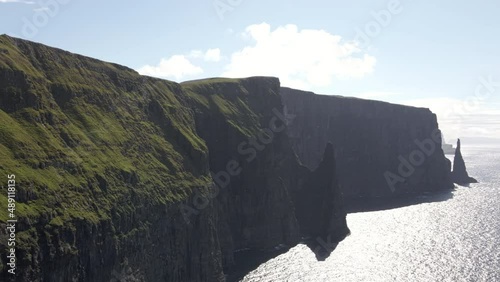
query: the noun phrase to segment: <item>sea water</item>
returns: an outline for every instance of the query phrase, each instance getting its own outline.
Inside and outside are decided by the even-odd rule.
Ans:
[[[339,244],[336,250],[324,261],[317,261],[311,250],[306,245],[298,245],[287,252],[263,264],[245,276],[242,281],[309,281],[313,282],[328,281],[399,281],[477,281],[500,282],[500,148],[464,147],[462,150],[469,174],[481,182],[467,187],[457,187],[453,192],[424,196],[423,203],[399,208],[370,212],[363,212],[348,214],[347,221],[352,234]]]

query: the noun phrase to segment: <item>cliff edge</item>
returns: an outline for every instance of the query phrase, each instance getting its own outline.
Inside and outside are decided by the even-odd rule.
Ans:
[[[227,273],[235,267],[234,254],[248,250],[265,252],[270,249],[290,247],[300,242],[306,230],[298,219],[318,204],[324,206],[318,225],[329,227],[321,235],[334,234],[339,241],[348,232],[341,200],[330,174],[321,173],[312,178],[315,172],[301,165],[294,152],[287,134],[288,120],[283,110],[278,79],[266,77],[239,79],[211,79],[188,82],[181,84],[140,75],[131,69],[35,43],[0,35],[0,181],[7,184],[7,175],[15,175],[16,189],[16,281],[225,281]],[[0,279],[7,281],[9,265],[6,228],[8,216],[0,213]],[[321,192],[329,197],[301,204],[301,211],[296,211],[297,191],[308,195],[317,188],[311,179],[321,184]],[[0,210],[7,210],[7,192],[0,195]],[[331,153],[324,158],[331,161]]]
[[[445,157],[441,147],[441,136],[436,116],[427,109],[392,104],[383,102],[338,96],[323,95],[282,87],[281,93],[286,113],[295,117],[294,122],[289,125],[288,133],[294,149],[302,163],[313,170],[320,164],[322,154],[329,141],[335,145],[336,170],[341,191],[346,198],[357,198],[390,197],[451,189],[453,185],[450,174],[452,165]]]

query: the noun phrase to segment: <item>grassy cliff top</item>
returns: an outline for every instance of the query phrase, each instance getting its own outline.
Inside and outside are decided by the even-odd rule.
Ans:
[[[181,84],[195,106],[202,111],[221,116],[233,127],[239,131],[244,136],[249,137],[254,136],[260,132],[264,123],[270,118],[267,114],[271,113],[273,108],[281,110],[281,99],[279,95],[279,79],[272,77],[250,77],[241,79],[219,78],[205,79],[185,82]]]
[[[282,89],[286,91],[282,92],[286,95],[315,95],[316,99],[320,99],[329,100],[333,102],[337,101],[352,101],[358,104],[362,105],[366,105],[371,104],[375,106],[380,106],[388,108],[395,108],[411,110],[424,111],[428,113],[431,111],[427,108],[411,106],[398,104],[382,101],[370,99],[338,95],[320,94],[309,91],[305,91],[291,88],[287,87],[282,87]]]
[[[187,102],[181,86],[173,82],[141,76],[132,69],[82,56],[43,45],[2,35],[0,39],[0,176],[1,184],[6,184],[7,174],[15,174],[18,182],[18,217],[35,221],[41,217],[47,217],[50,223],[57,224],[76,218],[93,221],[109,217],[111,210],[137,209],[142,205],[153,205],[185,199],[193,187],[204,186],[211,181],[208,174],[207,149],[205,143],[196,133],[193,111]],[[6,210],[6,192],[0,195],[0,210]],[[1,212],[0,221],[6,221],[6,212]]]

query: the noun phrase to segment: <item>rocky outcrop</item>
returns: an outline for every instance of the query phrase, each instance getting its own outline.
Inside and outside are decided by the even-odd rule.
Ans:
[[[281,94],[288,115],[295,117],[289,125],[289,135],[294,149],[302,163],[313,170],[318,166],[328,141],[335,145],[336,171],[341,190],[345,198],[372,197],[388,197],[454,188],[450,177],[451,165],[445,157],[441,148],[441,138],[436,116],[427,109],[396,105],[383,102],[336,96],[321,95],[282,87]]]
[[[193,192],[212,184],[206,144],[196,133],[194,113],[187,103],[181,87],[175,83],[140,76],[133,70],[26,41],[0,35],[0,183],[7,183],[6,176],[14,174],[16,178],[16,243],[15,247],[16,261],[15,281],[224,281],[223,265],[218,233],[219,214],[214,202],[209,203],[188,222],[184,217],[183,204],[191,202],[195,196]],[[12,277],[8,272],[6,221],[6,213],[0,213],[0,280],[9,282]],[[0,209],[7,210],[5,194],[0,195]]]
[[[323,260],[327,258],[336,246],[335,244],[345,238],[349,233],[346,220],[346,212],[343,207],[342,198],[335,167],[336,167],[333,145],[328,142],[323,157],[317,169],[306,178],[304,183],[300,189],[294,193],[294,199],[297,217],[301,230],[302,234],[309,237],[308,244],[315,253],[318,259]]]
[[[461,143],[459,138],[457,142],[453,164],[452,179],[454,183],[461,185],[466,185],[472,183],[477,183],[478,181],[472,177],[469,176],[467,171],[466,168],[465,164],[461,151]]]

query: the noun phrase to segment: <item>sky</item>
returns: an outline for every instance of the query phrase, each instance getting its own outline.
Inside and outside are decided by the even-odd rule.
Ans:
[[[73,52],[130,67],[142,74],[164,78],[178,82],[207,77],[240,77],[263,75],[279,77],[282,85],[323,94],[350,96],[428,108],[438,115],[438,120],[447,140],[451,142],[458,137],[500,138],[500,6],[495,0],[461,1],[455,0],[428,1],[395,0],[319,1],[205,0],[144,1],[90,0],[0,0],[0,33],[34,41]]]

